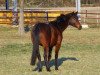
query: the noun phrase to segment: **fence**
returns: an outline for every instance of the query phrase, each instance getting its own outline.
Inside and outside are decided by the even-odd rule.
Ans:
[[[45,22],[53,20],[62,13],[68,13],[72,11],[66,11],[54,10],[56,11],[52,10],[54,11],[48,10],[40,10],[42,11],[38,10],[31,10],[27,9],[29,10],[24,10],[24,19],[25,17],[24,22],[26,24],[33,24],[38,21],[40,21]],[[81,23],[83,24],[87,24],[91,26],[91,25],[95,25],[96,26],[100,25],[100,13],[94,13],[88,12],[87,10],[84,12],[80,13],[81,15]],[[0,24],[5,24],[12,25],[13,19],[13,12],[10,10],[1,10],[0,13]],[[19,19],[20,13],[19,15],[19,10],[18,12],[16,12],[18,15],[17,19]]]
[[[36,22],[37,21],[48,21],[52,20],[58,16],[62,13],[68,13],[72,11],[63,11],[55,10],[57,11],[52,11],[40,10],[42,11],[38,10],[40,11],[36,10],[31,10],[27,9],[29,10],[24,10],[24,23],[27,24],[32,24]],[[13,12],[10,10],[3,10],[1,11],[0,12],[0,24],[7,24],[11,25],[13,21],[14,16],[13,18]],[[19,19],[20,13],[19,15],[19,11],[17,12],[16,12],[18,16],[17,19]]]
[[[100,13],[88,12],[86,9],[86,11],[81,13],[81,20],[82,18],[81,23],[84,24],[88,24],[90,26],[99,26],[100,24]]]

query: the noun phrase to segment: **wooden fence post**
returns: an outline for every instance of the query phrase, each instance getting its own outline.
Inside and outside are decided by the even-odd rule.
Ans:
[[[84,14],[84,25],[86,21],[86,16]]]
[[[46,11],[46,20],[48,23],[48,11]]]
[[[87,16],[87,9],[86,11],[86,18]]]
[[[99,18],[98,20],[99,16],[97,12],[97,27],[99,23]]]

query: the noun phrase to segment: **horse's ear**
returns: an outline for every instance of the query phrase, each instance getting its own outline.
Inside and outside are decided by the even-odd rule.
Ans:
[[[75,14],[74,10],[71,15],[71,16],[75,15]]]
[[[78,11],[76,11],[75,14],[78,14]]]
[[[74,11],[71,13],[74,14]]]

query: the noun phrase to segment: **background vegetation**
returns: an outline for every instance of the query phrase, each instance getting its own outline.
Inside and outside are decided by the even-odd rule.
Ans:
[[[75,6],[75,0],[24,0],[25,1],[25,5],[26,7],[65,7],[67,6],[70,7],[70,6]],[[100,6],[99,3],[100,3],[100,0],[81,0],[82,6]],[[5,6],[5,0],[0,0],[0,6]],[[12,6],[12,0],[9,0],[10,3],[9,4],[10,4],[10,6]],[[18,5],[20,0],[18,0]],[[18,6],[19,6],[19,5]]]

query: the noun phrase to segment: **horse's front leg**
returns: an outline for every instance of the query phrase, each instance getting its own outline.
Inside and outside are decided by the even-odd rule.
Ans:
[[[49,51],[49,47],[45,47],[44,50],[44,59],[47,71],[50,71],[50,64],[49,63],[51,62],[48,61]]]
[[[60,42],[59,44],[56,45],[55,50],[55,70],[58,70],[58,56],[59,50],[61,46]]]

